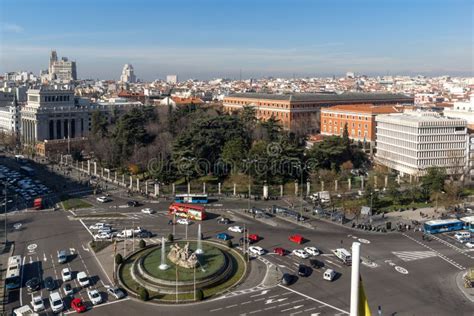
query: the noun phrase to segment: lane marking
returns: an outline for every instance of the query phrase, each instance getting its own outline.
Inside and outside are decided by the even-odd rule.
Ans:
[[[20,306],[23,306],[22,294],[23,286],[23,282],[24,268],[25,264],[26,256],[24,256],[22,262],[21,272],[20,281]]]
[[[326,306],[334,309],[342,313],[349,315],[349,312],[343,310],[334,306],[324,302],[316,299],[307,295],[292,289],[287,287],[280,284],[278,286],[283,288],[287,290],[302,296],[319,303],[326,305]]]

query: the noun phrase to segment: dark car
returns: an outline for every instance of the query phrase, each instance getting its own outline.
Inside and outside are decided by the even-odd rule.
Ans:
[[[131,200],[127,202],[127,205],[131,207],[135,207],[139,206],[139,202],[135,200]]]
[[[310,264],[312,268],[316,269],[323,268],[325,266],[324,262],[314,259],[310,259]]]
[[[38,278],[34,277],[26,282],[27,291],[30,293],[34,292],[40,289],[40,281]]]
[[[305,265],[301,264],[300,264],[298,268],[298,275],[304,277],[310,276],[309,275],[311,271],[310,270],[311,268]]]
[[[226,241],[227,240],[229,240],[233,237],[226,233],[220,233],[216,235],[216,238],[219,239]]]
[[[226,225],[230,223],[230,219],[228,218],[223,217],[223,218],[218,219],[218,223],[220,224],[224,224]]]
[[[55,289],[56,285],[52,277],[48,277],[44,279],[44,284],[45,288],[49,291],[51,291]]]
[[[294,283],[296,281],[297,277],[294,275],[288,273],[284,273],[282,277],[282,281],[281,281],[283,285],[290,285]]]
[[[153,236],[153,234],[149,231],[141,231],[138,235],[139,238],[149,238]]]

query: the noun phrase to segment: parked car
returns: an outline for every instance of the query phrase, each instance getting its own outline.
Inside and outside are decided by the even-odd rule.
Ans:
[[[59,252],[58,250],[57,257],[58,263],[63,264],[67,262],[68,256],[66,251],[64,250],[60,250]]]
[[[324,267],[325,265],[323,261],[321,261],[314,259],[310,259],[310,264],[312,268],[317,269]]]
[[[222,218],[219,218],[217,222],[220,224],[226,224],[224,225],[230,224],[230,219],[225,217],[220,217]]]
[[[309,276],[311,272],[311,268],[305,265],[301,264],[298,267],[298,275],[301,276],[305,277]]]
[[[265,254],[265,250],[261,247],[257,246],[250,246],[249,249],[249,253],[253,254],[254,255],[263,255]]]
[[[296,281],[297,277],[294,275],[288,273],[284,273],[282,277],[282,284],[287,286],[292,284]]]
[[[101,232],[99,233],[95,235],[94,234],[94,239],[98,240],[109,239],[112,237],[111,233],[103,232]]]
[[[99,202],[104,203],[112,201],[109,197],[105,196],[100,196],[102,197],[98,197],[96,200]]]
[[[217,240],[218,239],[225,240],[223,241],[231,239],[233,237],[226,233],[220,233],[216,235]]]
[[[74,290],[70,284],[68,283],[64,283],[63,286],[63,291],[66,297],[67,296],[72,296],[74,294]]]
[[[156,212],[150,208],[145,208],[141,210],[141,213],[148,214],[153,214]]]
[[[58,291],[50,293],[49,302],[53,313],[58,313],[62,311],[64,307],[62,298],[61,297]]]
[[[88,277],[86,273],[82,271],[77,274],[77,279],[80,285],[84,287],[87,286],[89,286],[90,282]]]
[[[336,272],[335,271],[331,269],[327,269],[324,273],[323,275],[323,279],[331,282],[333,281],[336,275]]]
[[[472,248],[474,248],[474,243],[472,242],[468,242],[464,245],[467,247],[471,249]]]
[[[292,254],[300,258],[304,259],[309,258],[309,254],[303,250],[299,249],[296,249],[292,251]]]
[[[125,297],[125,294],[120,288],[116,287],[110,287],[108,288],[107,289],[107,293],[108,293],[113,296],[117,299],[120,299]]]
[[[254,242],[258,242],[261,239],[259,235],[255,234],[250,234],[249,236],[248,234],[248,239]]]
[[[309,255],[316,256],[320,255],[320,252],[318,248],[314,247],[305,247],[304,249],[305,253],[306,251]]]
[[[184,218],[180,218],[175,221],[179,224],[188,225],[190,224],[190,221],[188,219]]]
[[[138,236],[136,237],[143,238],[150,238],[154,235],[149,231],[142,231],[136,235]]]
[[[63,282],[70,281],[72,278],[72,274],[70,268],[64,268],[62,271],[62,278]]]
[[[85,305],[81,299],[79,298],[74,298],[71,302],[71,308],[73,308],[77,313],[81,313],[86,311],[87,309]]]
[[[88,290],[87,293],[88,296],[93,305],[97,305],[102,303],[102,298],[100,294],[96,289],[91,289],[93,290]]]
[[[54,281],[52,277],[46,277],[44,280],[44,284],[45,288],[49,291],[53,291],[56,287],[55,281]]]
[[[32,296],[31,304],[34,312],[36,312],[43,311],[45,308],[43,298],[40,296],[34,296],[33,298]]]
[[[243,227],[239,226],[232,226],[228,228],[229,231],[239,233],[243,233],[244,231]]]
[[[109,226],[105,226],[101,228],[99,228],[98,232],[99,234],[104,233],[110,233],[112,232],[112,228]]]
[[[110,227],[110,225],[105,223],[99,222],[97,223],[96,223],[90,226],[89,229],[94,230],[98,230],[104,227]]]
[[[41,285],[39,278],[35,277],[34,277],[27,281],[25,285],[26,285],[28,293],[31,293],[36,291],[40,289]]]
[[[127,205],[131,207],[135,207],[139,206],[139,202],[135,200],[131,200],[127,202]]]
[[[277,255],[284,256],[286,254],[286,250],[284,248],[278,247],[276,248],[274,248],[274,253],[279,254]]]

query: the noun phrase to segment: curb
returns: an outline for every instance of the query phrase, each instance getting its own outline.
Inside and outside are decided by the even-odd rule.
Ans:
[[[474,293],[474,289],[470,289],[473,293],[473,294],[468,293],[467,291],[468,289],[464,288],[464,284],[463,279],[465,274],[467,274],[467,271],[465,270],[457,273],[455,277],[455,282],[458,288],[463,295],[472,303],[474,303]]]

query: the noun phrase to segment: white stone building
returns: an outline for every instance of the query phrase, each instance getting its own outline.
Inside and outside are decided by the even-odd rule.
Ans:
[[[48,72],[49,72],[49,79],[55,81],[53,80],[66,81],[77,80],[77,76],[76,63],[75,61],[69,61],[67,57],[62,57],[60,61],[58,59],[56,51],[52,50],[50,57]]]
[[[20,108],[17,101],[15,94],[12,94],[9,100],[9,104],[5,104],[4,105],[2,101],[2,106],[0,106],[0,132],[8,134],[18,136],[20,129]],[[0,95],[3,95],[7,93],[1,92]]]
[[[136,82],[136,78],[134,73],[134,69],[132,65],[130,64],[125,64],[123,68],[121,78],[120,76],[120,81],[124,83],[134,83]]]
[[[375,162],[393,169],[399,171],[401,175],[421,176],[425,173],[427,168],[434,166],[446,169],[447,174],[460,174],[464,172],[467,164],[467,151],[468,137],[466,120],[462,119],[444,117],[434,112],[423,112],[418,111],[376,116],[376,147]]]

